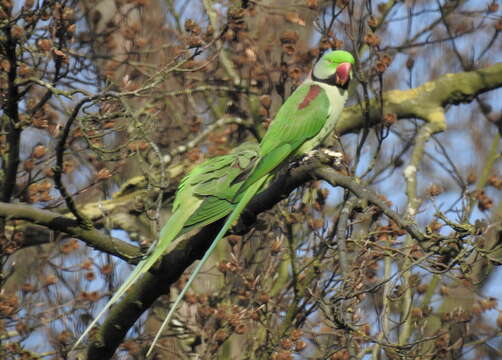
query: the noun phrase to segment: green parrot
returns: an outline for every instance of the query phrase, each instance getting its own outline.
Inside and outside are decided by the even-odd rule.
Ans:
[[[117,302],[122,295],[145,273],[152,267],[163,254],[175,238],[197,227],[202,227],[218,220],[229,214],[235,206],[234,199],[243,182],[252,171],[258,161],[259,147],[257,143],[244,143],[229,154],[208,159],[194,168],[188,175],[181,180],[175,198],[172,209],[173,213],[160,232],[158,241],[152,252],[143,259],[119,288],[93,321],[89,325],[74,345],[72,349],[76,348],[110,306]]]
[[[175,310],[198,273],[217,245],[240,215],[249,202],[275,174],[277,169],[289,159],[305,154],[321,144],[324,140],[334,129],[337,122],[340,117],[348,96],[348,88],[352,74],[352,67],[355,62],[354,58],[348,51],[336,50],[328,52],[321,57],[315,65],[309,77],[297,88],[280,108],[275,118],[270,125],[259,146],[260,159],[251,173],[241,185],[236,195],[236,204],[223,226],[202,259],[197,265],[186,284],[171,307],[169,312],[159,330],[147,354],[150,355],[155,344],[164,328],[169,322]]]

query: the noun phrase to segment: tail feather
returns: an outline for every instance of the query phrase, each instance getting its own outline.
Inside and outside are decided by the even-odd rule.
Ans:
[[[157,333],[146,355],[148,357],[152,352],[154,347],[167,324],[169,323],[176,309],[194,280],[200,271],[202,267],[207,261],[219,242],[225,235],[233,223],[237,220],[244,209],[250,201],[268,179],[268,176],[264,176],[246,190],[242,198],[230,214],[219,232],[202,258],[193,271],[187,282],[182,290],[175,300]]]
[[[73,346],[72,350],[76,349],[77,347],[97,323],[109,308],[117,302],[143,274],[149,270],[157,261],[181,231],[185,222],[190,214],[190,212],[175,212],[170,218],[161,231],[158,244],[152,253],[145,259],[138,263],[138,264],[132,272],[119,288],[115,292],[111,298],[89,325]]]

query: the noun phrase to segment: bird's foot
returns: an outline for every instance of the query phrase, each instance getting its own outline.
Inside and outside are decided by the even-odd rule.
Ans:
[[[290,169],[298,167],[307,163],[313,159],[317,158],[319,160],[324,163],[332,163],[335,168],[339,168],[342,166],[344,157],[343,153],[331,150],[326,148],[316,149],[312,150],[305,154],[299,159],[290,163],[289,168]]]
[[[322,149],[321,152],[325,155],[331,159],[332,159],[333,165],[336,168],[340,167],[342,164],[344,157],[343,153],[335,151],[328,149]]]
[[[313,159],[319,152],[319,150],[311,150],[300,158],[290,163],[288,169],[290,170],[292,169],[300,166],[307,163],[309,161]]]

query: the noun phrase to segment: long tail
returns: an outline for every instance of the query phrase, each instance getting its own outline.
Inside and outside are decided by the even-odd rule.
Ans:
[[[202,258],[193,271],[184,287],[175,300],[157,333],[146,355],[147,359],[151,354],[154,347],[166,326],[170,321],[177,307],[183,298],[185,294],[200,271],[202,267],[207,261],[219,242],[225,235],[231,226],[239,217],[242,212],[250,201],[268,179],[268,176],[264,176],[246,190],[242,198],[228,217],[223,226]]]
[[[175,212],[170,218],[161,231],[158,244],[152,253],[145,259],[139,262],[138,264],[129,276],[117,290],[104,307],[87,327],[83,334],[79,338],[73,346],[71,350],[75,350],[76,348],[88,334],[100,319],[111,306],[117,302],[122,295],[139,279],[141,275],[148,271],[162,255],[171,243],[177,236],[183,228],[183,226],[187,219],[192,214],[189,212]]]

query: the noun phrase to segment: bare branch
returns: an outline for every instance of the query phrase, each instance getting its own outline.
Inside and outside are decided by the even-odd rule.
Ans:
[[[46,210],[40,209],[29,205],[15,204],[0,202],[0,217],[4,217],[11,220],[25,220],[31,223],[43,226],[55,231],[63,232],[73,237],[79,238],[84,241],[90,246],[96,249],[121,258],[128,261],[138,258],[141,254],[139,248],[121,240],[107,235],[96,229],[86,229],[82,228],[77,220],[63,215]]]

